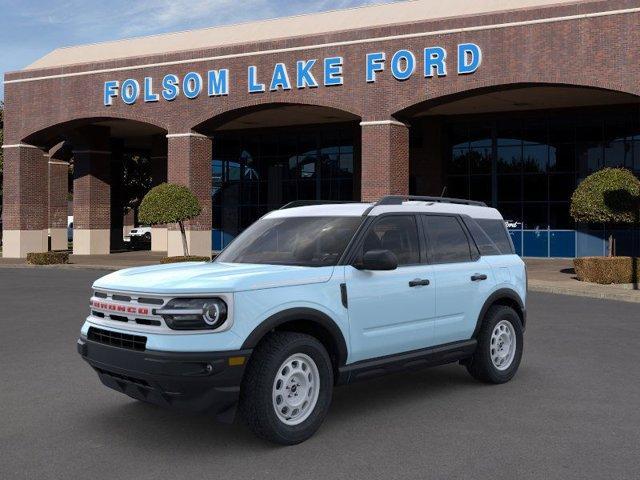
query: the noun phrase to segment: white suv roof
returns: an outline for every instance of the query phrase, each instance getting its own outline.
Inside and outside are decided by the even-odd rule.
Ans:
[[[370,209],[366,215],[375,216],[385,213],[402,212],[441,213],[466,214],[473,218],[503,220],[502,216],[496,209],[481,205],[422,200],[406,200],[398,204],[351,203],[335,203],[312,205],[288,208],[272,211],[264,217],[269,218],[304,217],[315,216],[361,216]]]

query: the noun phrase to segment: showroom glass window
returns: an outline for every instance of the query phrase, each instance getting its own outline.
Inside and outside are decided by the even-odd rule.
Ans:
[[[294,200],[352,200],[360,195],[355,190],[354,173],[360,136],[358,124],[348,123],[338,125],[334,124],[324,127],[309,127],[269,129],[255,129],[217,133],[214,138],[212,170],[213,242],[215,250],[221,249],[238,234],[267,212]]]
[[[449,144],[445,180],[447,195],[483,201],[499,209],[511,228],[535,229],[574,229],[575,225],[569,214],[570,197],[580,179],[603,167],[626,167],[640,174],[640,132],[638,107],[619,106],[615,108],[602,109],[596,108],[524,113],[504,113],[473,118],[463,118],[449,123],[447,129]]]

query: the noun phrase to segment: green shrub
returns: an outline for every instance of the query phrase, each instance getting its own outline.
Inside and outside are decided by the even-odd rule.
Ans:
[[[42,265],[63,264],[67,264],[69,259],[69,252],[53,251],[48,252],[30,253],[27,254],[27,263],[33,265]]]
[[[155,187],[148,192],[143,199],[140,205],[139,212],[139,219],[141,223],[152,225],[178,223],[182,235],[183,251],[184,255],[189,257],[188,246],[184,226],[184,222],[196,217],[202,212],[202,208],[199,203],[197,197],[187,187],[180,185],[163,183]]]
[[[172,256],[170,257],[165,257],[160,260],[161,265],[162,264],[176,263],[183,262],[196,262],[209,261],[211,257],[199,256]]]
[[[572,195],[570,211],[572,217],[576,222],[614,224],[631,224],[640,222],[640,180],[629,170],[622,168],[605,168],[590,175],[580,183]],[[609,235],[608,256],[615,256],[615,243],[613,235]]]
[[[571,215],[576,222],[597,223],[634,223],[637,219],[640,196],[640,181],[631,171],[621,168],[605,168],[590,175],[580,183],[574,192],[571,199]]]
[[[578,280],[602,284],[611,284],[630,283],[637,282],[640,277],[640,258],[624,257],[583,257],[574,259],[574,266]],[[636,271],[634,275],[634,267]]]

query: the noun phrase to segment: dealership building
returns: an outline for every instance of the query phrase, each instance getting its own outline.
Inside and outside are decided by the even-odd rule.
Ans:
[[[3,257],[24,257],[26,253],[67,248],[67,202],[69,161],[73,166],[73,249],[76,254],[108,254],[122,238],[122,155],[135,153],[151,159],[153,185],[165,182],[187,185],[199,199],[204,211],[186,226],[191,253],[206,254],[224,247],[233,237],[266,212],[294,200],[373,200],[387,194],[444,195],[480,200],[499,209],[508,223],[517,251],[524,256],[567,257],[604,254],[607,233],[601,225],[575,225],[569,214],[570,195],[582,178],[605,166],[626,167],[640,174],[640,5],[637,1],[513,0],[416,0],[89,45],[57,49],[23,70],[5,74],[5,104],[3,211]],[[154,227],[151,248],[173,255],[182,253],[177,226]],[[619,254],[632,246],[636,233],[630,229],[617,232]]]

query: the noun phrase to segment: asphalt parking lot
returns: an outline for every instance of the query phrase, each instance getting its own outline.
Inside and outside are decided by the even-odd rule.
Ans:
[[[86,310],[91,281],[107,272],[76,270],[32,269],[0,269],[0,353],[0,479],[116,479],[203,478],[226,479],[410,479],[530,479],[639,478],[640,424],[640,347],[640,305],[550,294],[530,294],[524,360],[514,381],[498,387],[475,383],[462,367],[454,365],[382,378],[336,389],[331,411],[321,430],[311,440],[293,447],[278,447],[258,441],[242,424],[220,425],[203,416],[190,416],[143,404],[102,387],[97,377],[76,353],[75,341]]]

